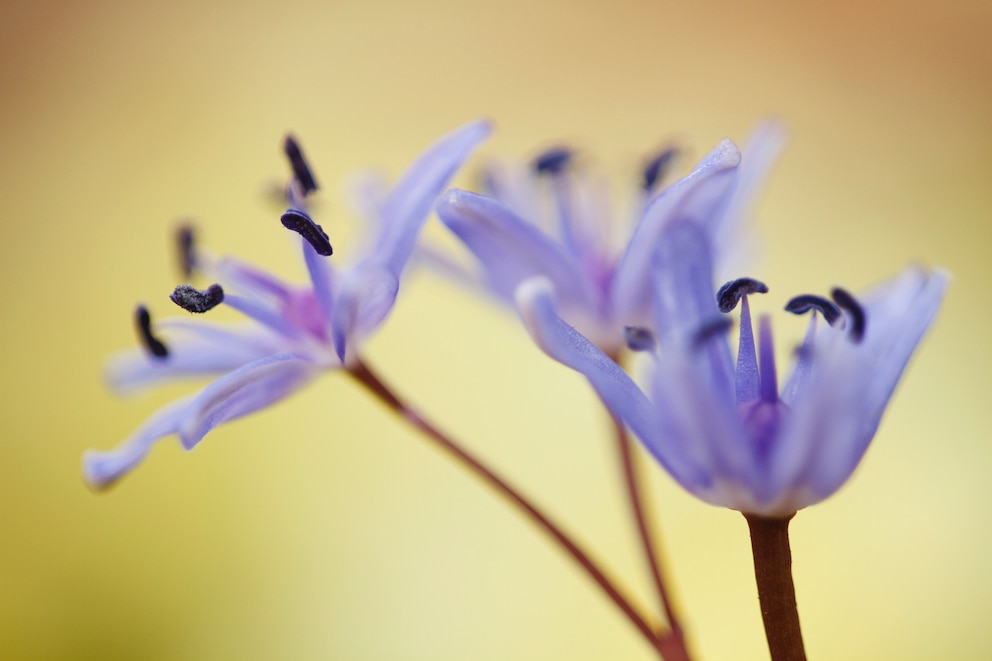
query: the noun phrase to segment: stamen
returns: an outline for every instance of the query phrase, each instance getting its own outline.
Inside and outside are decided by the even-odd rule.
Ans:
[[[652,190],[658,182],[662,179],[667,172],[678,152],[676,148],[669,148],[664,150],[655,156],[648,162],[643,171],[642,186],[643,190],[647,192]]]
[[[535,173],[539,175],[549,174],[554,175],[558,174],[564,171],[571,162],[573,155],[569,149],[562,147],[557,147],[548,150],[533,160],[532,167]]]
[[[137,324],[139,337],[146,350],[153,356],[158,359],[164,359],[168,357],[169,352],[165,344],[155,337],[152,332],[150,314],[145,306],[139,305],[135,311],[135,320]]]
[[[847,312],[851,319],[851,324],[850,335],[853,342],[858,343],[863,339],[866,327],[866,314],[863,308],[853,296],[844,289],[838,287],[831,290],[831,296],[836,304],[842,309]]]
[[[735,373],[735,385],[736,401],[739,406],[757,400],[760,395],[760,383],[761,379],[754,338],[749,302],[746,296],[741,303],[740,326],[737,361]]]
[[[699,348],[717,336],[726,334],[733,327],[733,320],[727,317],[716,316],[703,323],[694,333],[692,339],[692,344],[694,348]]]
[[[189,285],[181,285],[176,287],[170,298],[175,303],[182,308],[192,313],[204,313],[220,304],[224,299],[224,292],[219,284],[212,284],[206,290],[201,291]]]
[[[770,317],[763,314],[759,320],[759,361],[760,383],[760,396],[763,401],[770,403],[778,401],[778,391],[773,339],[772,334]]]
[[[650,329],[636,326],[625,326],[623,330],[625,342],[630,349],[634,351],[653,351],[656,346],[656,339],[654,334]]]
[[[288,209],[281,217],[281,222],[285,227],[298,233],[309,243],[319,255],[326,256],[332,255],[333,251],[327,235],[320,226],[315,223],[308,215],[298,209]]]
[[[840,309],[827,299],[819,296],[808,294],[793,297],[785,306],[785,310],[793,313],[799,315],[803,314],[811,310],[815,310],[821,313],[827,322],[832,326],[840,319],[841,315]]]
[[[719,310],[724,313],[728,313],[735,309],[742,296],[758,293],[766,294],[769,290],[765,284],[752,278],[744,277],[726,283],[719,288],[716,296]]]
[[[306,195],[313,191],[317,190],[318,186],[297,142],[293,136],[287,135],[284,141],[284,151],[290,162],[295,178],[301,187],[303,195]]]
[[[196,262],[194,249],[195,241],[195,230],[193,226],[189,224],[183,224],[176,229],[176,238],[177,252],[179,259],[180,269],[184,279],[190,279],[196,266]]]

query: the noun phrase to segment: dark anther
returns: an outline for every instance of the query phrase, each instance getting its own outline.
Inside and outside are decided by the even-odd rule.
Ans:
[[[654,156],[645,166],[643,172],[642,187],[644,191],[651,191],[660,180],[663,179],[678,152],[675,148],[669,148]]]
[[[570,163],[573,156],[572,152],[568,149],[563,147],[557,147],[548,150],[533,160],[532,167],[535,173],[540,175],[547,174],[553,175],[558,174],[564,171]]]
[[[785,305],[785,310],[800,315],[812,310],[819,311],[830,325],[834,325],[841,315],[840,309],[827,299],[816,295],[804,294],[793,298]]]
[[[847,312],[851,319],[850,337],[856,343],[862,340],[865,332],[866,324],[866,315],[864,309],[852,295],[842,288],[834,288],[831,292],[831,296],[836,304],[842,309]]]
[[[204,313],[220,304],[224,298],[224,292],[219,284],[211,284],[204,292],[189,285],[181,285],[176,287],[169,298],[180,307],[192,313]]]
[[[751,278],[744,277],[726,283],[720,287],[717,293],[717,301],[719,310],[724,313],[729,313],[736,307],[741,297],[747,295],[758,293],[766,293],[769,291],[767,286],[763,283]]]
[[[306,161],[299,145],[292,135],[287,135],[284,141],[284,151],[290,162],[295,178],[300,185],[304,196],[318,189],[318,186]]]
[[[195,268],[196,264],[194,251],[195,239],[195,231],[192,225],[184,224],[177,228],[176,233],[176,242],[180,268],[182,275],[184,279],[190,279]]]
[[[693,336],[693,346],[698,348],[704,345],[710,340],[717,336],[727,333],[733,325],[732,318],[717,316],[703,323],[695,332]]]
[[[169,354],[166,345],[154,336],[151,329],[151,321],[149,312],[145,306],[139,305],[135,311],[135,318],[138,328],[139,336],[144,346],[150,354],[156,358],[161,359],[167,358]]]
[[[626,345],[633,351],[653,351],[656,345],[656,339],[652,331],[644,327],[632,326],[625,326],[623,330]]]
[[[281,217],[281,222],[285,227],[298,233],[307,240],[317,253],[323,256],[330,256],[333,252],[328,236],[308,215],[299,210],[289,208]]]

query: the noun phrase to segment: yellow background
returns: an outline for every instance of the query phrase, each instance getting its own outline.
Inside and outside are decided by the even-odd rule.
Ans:
[[[992,653],[992,582],[989,301],[992,140],[992,4],[985,1],[693,2],[196,2],[4,2],[0,8],[0,183],[3,377],[0,454],[0,658],[22,659],[649,659],[652,654],[615,610],[542,536],[338,373],[274,409],[224,427],[189,455],[169,440],[113,492],[94,496],[80,482],[82,450],[112,447],[158,406],[189,388],[172,387],[130,400],[115,399],[101,384],[101,362],[110,351],[134,344],[130,313],[139,300],[164,316],[176,277],[169,234],[178,217],[196,217],[207,247],[243,256],[296,280],[305,273],[264,189],[287,175],[278,144],[287,129],[299,134],[324,187],[318,221],[330,232],[338,259],[348,260],[349,213],[339,183],[355,169],[376,164],[393,175],[436,136],[476,116],[493,117],[499,128],[482,155],[528,155],[553,140],[568,140],[614,175],[618,194],[634,181],[640,156],[673,138],[698,157],[724,136],[740,139],[769,113],[785,119],[792,137],[758,210],[767,249],[753,271],[773,288],[759,309],[775,312],[791,294],[842,284],[857,290],[917,260],[949,268],[955,279],[940,318],[911,367],[862,466],[837,496],[800,514],[793,525],[794,572],[811,659],[987,659]],[[539,354],[510,315],[422,272],[406,283],[394,316],[367,348],[367,358],[425,411],[533,493],[613,567],[647,609],[653,606],[620,495],[604,417],[581,379]],[[751,571],[746,525],[738,514],[696,503],[651,465],[651,502],[663,531],[681,609],[699,659],[767,659]],[[803,323],[775,313],[783,361]]]

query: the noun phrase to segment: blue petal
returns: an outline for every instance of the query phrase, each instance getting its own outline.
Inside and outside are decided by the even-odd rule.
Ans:
[[[161,408],[127,439],[110,451],[87,450],[83,455],[82,464],[83,477],[90,487],[97,490],[107,488],[139,465],[147,455],[153,443],[162,438],[177,432],[182,416],[193,400],[193,396],[189,396],[170,403]]]
[[[756,448],[750,446],[737,412],[734,371],[727,339],[723,334],[705,334],[701,343],[700,329],[708,327],[719,317],[712,275],[712,263],[708,237],[700,224],[690,220],[677,220],[662,234],[655,257],[655,287],[660,356],[653,379],[654,398],[662,424],[684,439],[698,461],[706,467],[725,493],[695,493],[708,501],[731,506],[727,493],[755,489],[761,481]]]
[[[583,374],[612,413],[627,424],[673,477],[688,488],[707,480],[700,468],[687,460],[679,438],[659,435],[660,428],[651,403],[622,369],[591,342],[559,318],[554,309],[552,285],[547,279],[540,277],[526,281],[519,287],[516,297],[517,305],[526,328],[540,348],[553,359]]]
[[[766,120],[757,126],[752,132],[744,146],[740,163],[731,192],[724,200],[720,212],[707,217],[706,223],[712,241],[715,261],[720,268],[729,260],[733,260],[748,242],[742,234],[749,226],[750,212],[756,197],[768,175],[769,171],[777,161],[786,140],[786,132],[780,121]],[[723,274],[719,269],[717,275],[731,277],[735,274]]]
[[[239,292],[247,296],[260,299],[270,304],[277,304],[291,296],[291,289],[279,278],[255,266],[233,257],[213,258],[205,255],[203,268],[205,272],[224,285],[226,291]]]
[[[566,306],[596,307],[595,294],[575,258],[558,243],[531,224],[519,218],[498,200],[460,190],[451,190],[441,198],[437,209],[439,217],[466,245],[483,264],[488,284],[499,295],[511,301],[517,287],[525,280],[540,275],[547,277],[553,285],[559,301]]]
[[[156,325],[164,332],[164,337],[171,354],[165,359],[152,358],[146,350],[132,349],[113,354],[108,360],[105,369],[105,378],[110,388],[119,393],[132,393],[164,382],[226,373],[248,363],[278,351],[279,342],[277,337],[263,331],[212,324],[208,322],[195,323],[179,319],[164,319]]]
[[[411,253],[418,233],[430,213],[437,198],[448,185],[452,177],[472,152],[491,132],[490,122],[479,120],[458,129],[437,141],[409,167],[383,203],[381,233],[375,243],[375,257],[389,266],[398,279]]]
[[[643,325],[650,317],[652,269],[651,262],[661,234],[673,221],[680,219],[690,219],[696,222],[703,222],[719,208],[722,200],[734,182],[734,174],[742,156],[732,141],[724,140],[694,168],[690,174],[662,191],[647,207],[641,220],[637,226],[616,271],[612,284],[612,293],[617,311],[624,324]]]
[[[929,273],[910,267],[899,276],[859,299],[865,308],[868,321],[863,342],[855,344],[843,332],[826,328],[816,334],[807,384],[798,395],[791,424],[786,428],[776,461],[774,475],[776,482],[800,492],[799,506],[806,506],[827,498],[844,483],[859,463],[872,439],[896,384],[917,345],[934,319],[947,287],[948,277],[944,272]]]
[[[205,388],[185,411],[178,430],[181,442],[186,449],[191,449],[211,430],[219,425],[273,404],[300,388],[311,380],[319,368],[304,355],[287,353],[269,356],[244,366],[222,377]]]
[[[395,302],[399,283],[393,272],[375,262],[367,262],[356,266],[345,273],[341,279],[331,322],[331,334],[336,353],[344,364],[354,356],[354,349],[361,340],[377,328],[390,312]]]

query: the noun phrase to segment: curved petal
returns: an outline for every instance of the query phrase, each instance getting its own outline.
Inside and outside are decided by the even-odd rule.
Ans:
[[[413,248],[418,233],[430,213],[437,198],[447,186],[453,176],[472,152],[492,132],[489,121],[478,120],[453,131],[429,147],[406,171],[383,202],[381,232],[375,244],[374,254],[391,269],[397,278],[401,274]]]
[[[777,483],[800,490],[801,506],[807,506],[824,499],[841,487],[859,463],[872,439],[893,391],[913,352],[934,319],[948,284],[948,277],[943,271],[931,274],[917,268],[911,268],[861,298],[868,320],[865,336],[860,344],[853,343],[841,332],[816,334],[808,380],[796,403],[795,412],[775,461],[773,476]]]
[[[688,488],[708,480],[699,466],[686,460],[677,437],[661,437],[652,404],[623,370],[591,342],[557,316],[554,308],[552,285],[546,278],[538,277],[525,282],[517,289],[516,302],[526,328],[540,348],[553,359],[584,375],[610,411],[629,426],[649,450],[675,479]]]
[[[139,465],[147,455],[153,443],[164,437],[177,432],[183,414],[193,400],[193,396],[189,396],[163,406],[127,439],[110,451],[86,450],[82,460],[82,469],[84,480],[93,490],[101,490],[107,488]]]
[[[365,336],[369,334],[381,324],[393,307],[399,287],[399,283],[394,273],[378,263],[373,262],[359,265],[345,273],[341,279],[331,323],[331,332],[334,348],[343,364],[354,352],[350,350]]]
[[[659,330],[660,356],[653,379],[653,393],[661,425],[682,439],[696,461],[705,466],[723,491],[696,494],[710,502],[732,506],[729,494],[754,488],[760,481],[755,449],[750,446],[737,412],[735,376],[728,342],[724,334],[708,332],[715,322],[722,320],[717,307],[709,241],[705,230],[694,220],[682,219],[673,222],[661,235],[654,258],[656,326]]]
[[[225,289],[230,289],[248,296],[261,299],[270,304],[277,304],[289,297],[290,289],[281,279],[253,265],[230,256],[216,258],[208,256],[204,256],[204,264],[202,268],[204,272],[224,285]]]
[[[771,169],[777,161],[787,139],[785,128],[780,121],[772,119],[760,123],[752,132],[744,146],[740,164],[732,190],[725,200],[719,213],[709,216],[706,222],[713,244],[715,260],[720,266],[740,252],[741,245],[749,243],[742,235],[750,219],[749,213],[759,192]],[[720,272],[720,276],[734,277]]]
[[[183,414],[178,431],[181,442],[186,449],[191,449],[210,431],[216,426],[266,407],[280,400],[309,382],[318,371],[319,367],[303,355],[287,353],[269,356],[244,366],[218,379],[199,393]]]
[[[442,197],[437,208],[438,216],[465,244],[479,260],[485,270],[487,282],[497,294],[511,301],[517,288],[524,280],[540,275],[546,277],[554,287],[559,301],[568,306],[576,305],[594,308],[596,304],[595,296],[578,263],[561,245],[531,224],[519,218],[498,200],[460,190],[451,190]]]
[[[732,141],[724,140],[698,164],[690,174],[668,187],[650,202],[634,232],[616,271],[611,290],[618,314],[625,324],[643,325],[649,314],[651,302],[651,262],[661,234],[675,219],[691,219],[697,222],[704,221],[717,210],[723,197],[734,183],[734,175],[742,156]]]
[[[150,356],[147,351],[140,349],[125,350],[111,355],[106,364],[104,373],[106,382],[111,389],[120,394],[132,393],[164,382],[226,373],[243,365],[273,353],[279,344],[269,335],[244,329],[236,329],[208,323],[195,324],[179,319],[165,319],[157,325],[166,332],[165,339],[170,351],[168,358],[161,359]],[[179,329],[183,334],[175,338],[170,329]]]

